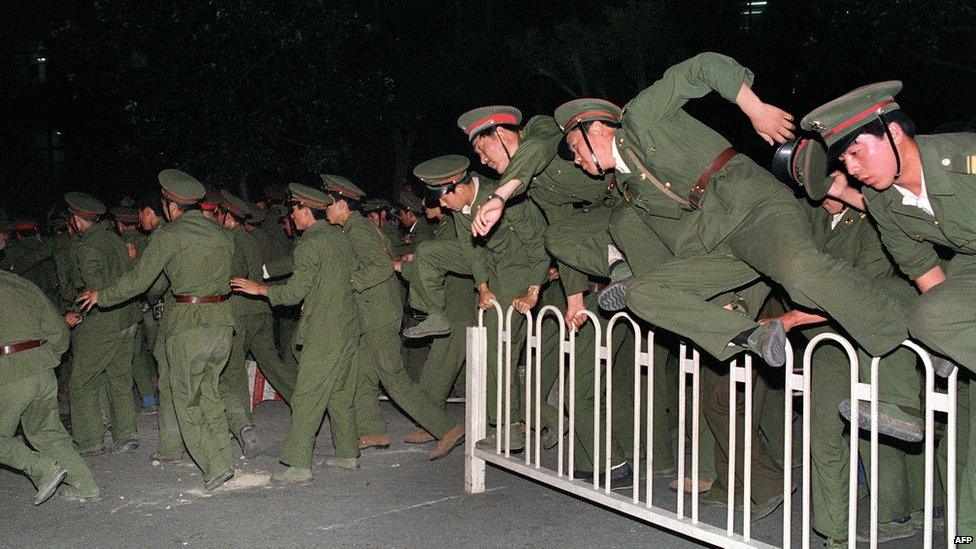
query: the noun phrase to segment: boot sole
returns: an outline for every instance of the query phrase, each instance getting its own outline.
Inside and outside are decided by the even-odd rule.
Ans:
[[[242,452],[246,460],[247,459],[252,459],[260,455],[262,450],[260,443],[256,435],[251,434],[242,441]]]
[[[878,420],[878,429],[880,434],[885,435],[905,441],[914,443],[922,441],[924,437],[923,433],[916,430],[909,424],[879,413]],[[860,430],[870,431],[871,427],[871,420],[870,407],[866,405],[859,407],[858,426]],[[842,416],[849,422],[851,421],[851,411],[850,402],[845,400],[841,402],[839,409]]]
[[[59,473],[46,484],[38,492],[34,499],[33,504],[37,506],[45,502],[53,496],[58,486],[64,481],[68,474],[68,470],[61,469]]]
[[[777,320],[772,320],[769,325],[779,324],[779,329],[772,331],[772,336],[764,344],[762,350],[762,357],[770,366],[777,367],[783,367],[786,361],[786,355],[785,348],[787,341],[786,333],[781,321]]]
[[[431,330],[420,332],[411,331],[409,328],[403,331],[403,337],[410,339],[421,339],[429,337],[436,337],[449,335],[451,333],[451,329],[441,330]]]
[[[624,279],[610,284],[598,295],[598,305],[602,310],[612,312],[622,310],[626,307],[627,286],[631,279]]]

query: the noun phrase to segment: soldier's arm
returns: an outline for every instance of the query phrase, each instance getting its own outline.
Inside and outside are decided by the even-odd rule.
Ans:
[[[470,230],[464,228],[459,224],[455,224],[456,234],[468,263],[476,286],[487,282],[487,268],[489,253],[484,247],[476,244],[473,240]]]
[[[542,172],[555,156],[559,143],[563,136],[555,122],[550,120],[550,124],[543,124],[536,122],[532,127],[532,132],[523,139],[506,169],[501,175],[496,193],[509,199],[525,193],[529,187],[532,178]]]
[[[289,275],[294,271],[294,255],[293,251],[289,251],[289,252],[270,262],[263,264],[263,268],[267,275],[266,279],[273,279]],[[262,273],[262,278],[264,274]]]
[[[69,332],[62,316],[46,296],[32,284],[32,299],[35,303],[34,311],[37,311],[41,335],[40,339],[45,340],[54,354],[59,357],[68,349],[70,342]]]
[[[881,198],[876,198],[868,204],[869,211],[878,228],[883,244],[902,272],[908,277],[918,283],[917,279],[937,268],[941,269],[938,256],[933,245],[927,242],[913,239],[894,223],[889,214],[882,206],[870,207]]]
[[[293,255],[294,261],[294,268],[291,276],[284,284],[267,286],[267,296],[271,305],[294,305],[299,303],[308,295],[314,283],[315,277],[321,267],[321,259],[315,251],[311,242],[300,244],[294,251]]]
[[[356,292],[361,293],[384,282],[394,275],[392,263],[392,258],[388,257],[381,244],[381,240],[378,236],[378,231],[370,224],[357,222],[351,225],[348,234],[352,242],[355,253],[360,264],[352,273],[352,285]]]
[[[112,282],[109,278],[108,258],[105,257],[103,251],[98,244],[94,246],[79,246],[78,251],[78,266],[81,278],[85,287],[89,289],[102,289],[108,287]]]
[[[158,229],[152,233],[144,254],[135,264],[131,270],[121,276],[110,286],[99,291],[98,298],[98,305],[108,307],[121,303],[146,291],[157,279],[173,256],[180,251],[179,243],[174,241],[167,231]]]
[[[74,299],[76,294],[76,290],[73,286],[71,278],[70,263],[68,255],[70,251],[65,249],[55,255],[55,271],[58,287],[58,295],[65,303],[66,311]],[[65,245],[66,247],[71,245],[70,243]]]

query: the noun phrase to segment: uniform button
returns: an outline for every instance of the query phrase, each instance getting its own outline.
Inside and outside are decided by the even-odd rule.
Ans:
[[[669,182],[665,182],[664,185],[665,187],[669,189],[671,188],[671,184]]]
[[[939,220],[938,222],[937,220],[933,222],[935,226],[936,225],[939,225]]]
[[[656,151],[656,147],[653,147],[653,145],[650,149],[651,153],[655,153]]]
[[[646,174],[642,173],[641,173],[639,177],[642,181],[645,180],[646,180]]]
[[[618,144],[622,145],[624,143],[624,139],[622,137],[618,139]]]
[[[941,164],[944,166],[948,167],[951,163],[951,159],[949,158],[944,158],[941,160]]]

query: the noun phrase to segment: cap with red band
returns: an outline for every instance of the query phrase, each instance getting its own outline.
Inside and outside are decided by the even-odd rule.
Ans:
[[[68,211],[72,214],[91,221],[95,221],[106,212],[106,206],[99,200],[85,193],[77,192],[69,192],[64,195],[64,199],[68,207]]]
[[[593,98],[583,98],[569,101],[557,107],[554,113],[554,117],[557,124],[564,133],[570,131],[582,122],[588,122],[597,120],[619,124],[622,118],[622,109],[609,101]]]
[[[206,189],[199,181],[192,176],[179,170],[173,169],[167,169],[160,172],[158,178],[163,196],[169,200],[184,204],[194,204],[202,200],[206,194]]]
[[[355,185],[347,178],[340,175],[330,174],[320,174],[322,181],[322,189],[328,193],[337,195],[354,200],[362,200],[365,196],[365,192]]]
[[[517,126],[521,124],[523,114],[516,107],[501,105],[495,105],[476,108],[468,111],[460,116],[457,123],[461,130],[471,139],[480,132],[499,125],[508,125]]]
[[[900,109],[899,105],[895,102],[894,97],[902,88],[901,81],[886,81],[860,87],[813,110],[801,120],[801,127],[806,130],[816,132],[820,135],[828,148],[885,114]]]

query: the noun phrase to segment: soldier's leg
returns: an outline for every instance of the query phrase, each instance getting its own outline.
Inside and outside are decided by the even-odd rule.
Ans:
[[[151,405],[155,400],[156,387],[152,380],[155,367],[147,346],[145,324],[140,322],[136,331],[135,338],[135,350],[133,355],[132,374],[140,400],[141,405],[144,407]]]
[[[111,413],[113,442],[116,449],[126,442],[136,440],[136,420],[137,414],[132,395],[133,380],[132,375],[133,352],[135,347],[135,327],[133,326],[111,340],[103,343],[107,389]]]
[[[74,362],[69,383],[72,424],[72,436],[81,453],[99,451],[103,446],[104,429],[102,411],[99,405],[99,391],[104,389],[104,372],[105,366],[103,348],[101,344],[91,341],[91,337],[80,334],[74,338]]]
[[[355,405],[356,378],[353,363],[361,338],[357,337],[350,340],[339,352],[334,361],[334,367],[337,371],[337,377],[326,408],[329,416],[331,434],[336,458],[345,459],[357,458],[359,454],[357,443],[357,437]]]
[[[156,338],[154,350],[159,373],[158,383],[159,391],[159,411],[157,415],[157,421],[159,437],[156,456],[164,459],[171,458],[176,458],[182,455],[184,451],[184,446],[173,399],[172,386],[170,382],[170,373],[171,369],[164,338]]]
[[[396,347],[389,345],[389,341],[397,341],[399,326],[399,319],[394,319],[383,325],[379,325],[368,328],[363,340],[375,359],[376,371],[380,381],[391,399],[408,415],[417,423],[438,439],[442,437],[456,425],[457,421],[438,404],[432,400],[422,387],[411,379],[404,368],[399,351]]]
[[[976,372],[976,256],[957,256],[950,261],[947,270],[948,279],[921,295],[913,302],[910,310],[909,329],[913,337],[937,353],[944,355],[971,372]]]
[[[471,275],[470,268],[460,243],[447,241],[426,241],[419,245],[413,259],[414,269],[409,290],[409,303],[414,309],[432,314],[447,314],[446,278],[448,273]]]
[[[238,316],[232,341],[230,354],[226,367],[219,373],[219,392],[225,411],[226,420],[229,428],[234,437],[240,439],[240,433],[243,428],[251,426],[250,394],[248,388],[246,357],[251,338],[246,324],[243,317]]]
[[[204,480],[209,481],[232,469],[234,458],[218,385],[219,374],[229,359],[233,328],[218,326],[197,329],[169,337],[166,342],[166,349],[172,370],[170,382],[173,390],[174,403],[184,441],[189,452],[203,472]]]
[[[584,211],[579,211],[563,219],[550,223],[545,234],[546,248],[559,263],[561,277],[569,294],[586,291],[587,275],[603,278],[609,278],[608,247],[613,243],[609,231],[611,208],[605,207],[594,207]]]
[[[354,399],[354,406],[356,418],[356,427],[359,437],[370,436],[383,436],[388,435],[388,429],[381,413],[379,402],[379,385],[380,381],[377,362],[379,358],[372,353],[372,348],[363,335],[360,343],[357,347],[353,374],[356,380],[356,387]]]
[[[624,319],[618,319],[613,328],[610,351],[613,361],[609,393],[610,405],[606,405],[607,398],[604,398],[604,408],[610,412],[612,430],[611,435],[611,458],[616,454],[629,459],[635,459],[639,463],[641,457],[640,448],[635,456],[633,447],[635,438],[634,427],[634,408],[635,380],[639,385],[636,391],[640,392],[646,385],[646,377],[642,376],[644,368],[640,366],[635,373],[634,360],[634,346],[635,336],[643,339],[642,344],[646,343],[646,337],[639,331],[635,334],[632,324]],[[645,416],[640,418],[640,427],[643,432],[645,428]],[[604,375],[604,386],[607,379]]]
[[[22,414],[21,421],[24,434],[31,446],[35,448],[42,458],[53,461],[68,471],[65,482],[85,494],[97,493],[98,490],[89,467],[73,448],[72,441],[60,421],[57,408],[57,383],[53,371],[45,371],[35,377],[35,397]]]
[[[673,259],[673,254],[639,216],[634,207],[626,203],[621,203],[614,207],[611,213],[609,230],[613,243],[625,257],[628,264],[637,278],[651,272],[658,266]]]
[[[54,459],[32,450],[15,435],[23,414],[29,407],[38,394],[37,388],[43,375],[37,374],[13,382],[0,385],[0,400],[3,404],[0,408],[0,463],[15,470],[22,471],[30,477],[35,486],[39,486],[41,479],[52,474],[56,467]],[[72,443],[69,438],[68,445]]]
[[[274,344],[273,317],[267,313],[249,315],[245,317],[246,328],[251,338],[249,349],[264,376],[281,396],[284,401],[290,405],[298,373],[297,368],[292,368],[280,359],[278,352]]]
[[[976,431],[976,391],[972,385],[972,377],[967,375],[965,381],[960,381],[957,394],[957,462],[956,466],[957,492],[957,533],[967,535],[976,530],[976,442],[972,439]],[[945,450],[940,448],[940,464],[945,476]],[[945,448],[945,436],[941,445]],[[960,380],[965,376],[960,375]]]
[[[486,391],[487,415],[490,425],[497,422],[498,375],[502,376],[501,384],[502,412],[504,418],[506,406],[505,393],[506,345],[499,341],[497,333],[499,320],[494,308],[484,311],[484,318],[487,334],[487,386]],[[522,399],[525,384],[519,382],[518,369],[519,362],[524,362],[524,348],[526,333],[526,317],[513,310],[512,314],[511,339],[510,385],[509,392],[511,399],[511,419],[513,426],[525,416]],[[516,296],[508,296],[496,290],[496,296],[504,314]],[[501,363],[497,362],[501,355]]]
[[[560,337],[560,326],[563,322],[561,313],[555,316],[550,312],[543,318],[541,348],[541,375],[540,379],[541,403],[540,411],[542,424],[537,427],[548,431],[549,443],[555,443],[555,440],[559,411],[548,403],[548,396],[558,376],[558,370],[561,353],[559,345]],[[539,304],[536,309],[536,316],[544,306],[554,306],[560,311],[565,311],[565,300],[563,288],[560,280],[553,280],[543,288]],[[533,381],[533,397],[529,402],[534,402],[535,381]],[[533,355],[533,364],[536,364],[537,357]],[[534,317],[533,322],[538,322]],[[533,410],[533,421],[535,412]]]
[[[297,319],[299,315],[297,307],[286,307],[280,306],[272,309],[277,322],[280,347],[280,353],[282,361],[288,366],[297,370],[297,361],[293,352],[294,333],[297,326]]]
[[[445,283],[447,298],[447,316],[453,330],[449,336],[432,339],[430,351],[418,382],[424,389],[435,403],[445,403],[464,364],[466,347],[466,328],[475,324],[476,299],[471,279],[450,274]]]
[[[299,371],[292,406],[293,411],[291,425],[282,447],[281,462],[292,467],[310,469],[312,465],[312,457],[316,435],[335,392],[335,387],[343,372],[342,364],[346,362],[345,375],[352,376],[352,370],[348,363],[349,357],[356,355],[356,341],[349,341],[341,352],[333,356],[310,356],[304,352],[299,359]],[[359,454],[353,438],[350,447],[349,434],[355,435],[353,426],[343,424],[341,428],[351,431],[342,435],[343,453],[349,453],[345,457],[354,457]],[[350,418],[344,418],[347,423]]]

